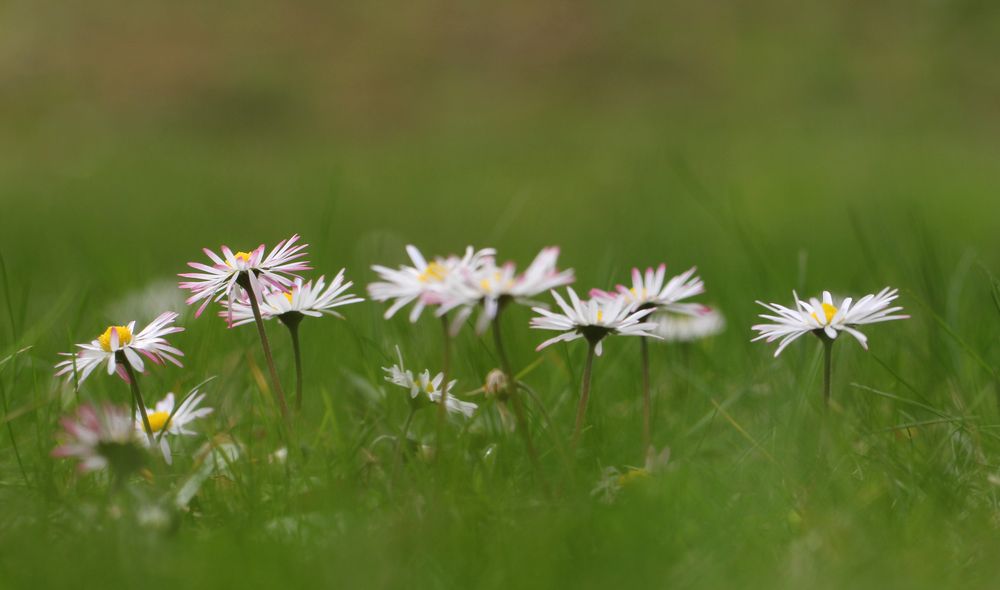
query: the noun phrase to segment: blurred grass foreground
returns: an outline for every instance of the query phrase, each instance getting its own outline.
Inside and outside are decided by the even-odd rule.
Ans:
[[[736,2],[583,1],[298,3],[14,0],[0,7],[0,224],[1,278],[0,359],[31,346],[1,368],[0,587],[131,586],[553,587],[994,588],[1000,539],[999,291],[1000,250],[1000,3],[983,0]],[[295,232],[306,237],[314,265],[329,276],[344,266],[360,294],[373,277],[370,264],[400,264],[408,242],[431,254],[489,245],[523,265],[544,245],[559,245],[580,291],[624,281],[630,268],[667,262],[675,273],[696,264],[729,327],[719,338],[681,350],[655,348],[657,446],[672,448],[668,471],[607,503],[594,491],[606,467],[641,465],[637,434],[638,359],[635,343],[615,342],[597,367],[588,445],[555,499],[543,492],[515,437],[469,427],[466,453],[443,469],[415,466],[400,479],[378,478],[379,436],[399,428],[404,406],[380,397],[381,375],[397,343],[415,367],[433,366],[441,356],[436,324],[382,320],[383,307],[368,301],[306,331],[308,462],[293,478],[267,460],[276,440],[251,418],[264,413],[252,328],[229,331],[214,317],[182,316],[186,370],[151,377],[151,387],[182,392],[206,378],[219,432],[243,439],[247,452],[235,483],[219,477],[165,533],[103,517],[107,485],[49,457],[59,417],[74,408],[73,392],[51,377],[57,354],[132,316],[148,322],[150,306],[185,312],[173,279],[205,247],[270,245]],[[874,329],[871,356],[850,342],[838,353],[837,410],[823,418],[813,341],[781,355],[749,341],[757,299],[790,303],[791,292],[866,293],[897,285],[912,321]],[[573,346],[536,355],[525,311],[517,311],[506,328],[517,367],[534,366],[529,378],[562,428],[571,422],[582,356]],[[466,333],[456,343],[454,376],[468,392],[496,365],[488,340]],[[181,485],[194,465],[195,443],[155,485]],[[99,376],[79,393],[88,399],[120,399],[119,384]]]

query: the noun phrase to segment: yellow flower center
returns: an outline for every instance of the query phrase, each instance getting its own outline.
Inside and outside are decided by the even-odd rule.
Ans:
[[[283,294],[286,299],[287,299],[289,303],[291,303],[293,299],[293,293],[291,292],[284,292]]]
[[[127,326],[112,326],[107,328],[105,332],[98,337],[98,340],[101,347],[105,352],[112,352],[111,344],[112,330],[117,332],[119,347],[127,345],[132,342],[132,334],[130,330]]]
[[[434,388],[432,382],[428,382],[425,386],[425,391],[429,394],[434,392]]]
[[[603,320],[603,310],[598,310],[597,313],[597,322],[602,322]]]
[[[824,302],[821,306],[825,316],[825,322],[818,317],[816,313],[812,313],[811,316],[815,319],[822,324],[827,325],[831,322],[833,318],[836,314],[838,309],[832,305]]]
[[[418,280],[421,282],[436,281],[438,282],[443,280],[447,273],[447,269],[441,264],[435,261],[428,264],[422,273],[418,275]]]
[[[641,290],[641,294],[633,287],[629,289],[629,290],[633,297],[639,299],[644,299],[648,296],[648,291],[645,287]]]
[[[630,469],[629,471],[619,476],[618,481],[619,485],[623,487],[634,483],[637,481],[648,478],[650,474],[646,469]]]
[[[252,255],[253,254],[248,252],[242,251],[237,251],[233,256],[233,260],[239,260],[245,262],[249,262]],[[226,264],[227,266],[232,267],[232,265],[227,259]]]
[[[163,430],[167,427],[170,420],[170,413],[165,411],[156,411],[147,415],[152,432],[159,432]]]

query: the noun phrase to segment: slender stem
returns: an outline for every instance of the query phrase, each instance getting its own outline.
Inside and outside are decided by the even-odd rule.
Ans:
[[[239,282],[248,295],[266,361],[268,365],[271,378],[280,409],[283,420],[287,423],[289,418],[287,405],[285,395],[281,386],[266,333],[258,302],[255,294],[249,283],[249,279],[245,275],[241,275]]]
[[[291,336],[295,367],[296,374],[295,407],[296,413],[300,413],[302,406],[303,374],[302,367],[299,332],[300,318],[284,322],[289,331]]]
[[[824,405],[828,408],[830,404],[831,394],[832,368],[832,353],[834,341],[825,337],[823,340],[824,346],[824,388],[823,392],[824,398]]]
[[[395,474],[398,470],[401,463],[402,449],[404,444],[406,444],[408,440],[408,432],[417,408],[415,405],[411,404],[409,412],[403,426],[401,436],[397,439],[397,443],[393,461],[393,473]]]
[[[651,447],[651,401],[649,360],[648,339],[644,335],[640,339],[642,366],[643,396],[643,450],[644,452]]]
[[[5,386],[0,380],[0,400],[2,400],[2,405],[6,422],[6,426],[14,454],[26,486],[30,486],[30,482],[27,475],[13,430],[12,422],[9,418],[9,412]],[[13,384],[14,383],[16,387],[16,381],[17,377],[15,372]]]
[[[442,375],[443,375],[441,399],[437,411],[437,441],[439,454],[442,450],[444,439],[444,431],[447,415],[447,403],[449,394],[448,387],[450,369],[451,345],[451,336],[449,328],[448,316],[445,313],[441,318],[443,341]]]
[[[134,402],[138,409],[141,417],[145,432],[149,440],[151,447],[154,442],[153,434],[146,407],[138,385],[138,381],[136,373],[131,365],[122,353],[118,352],[117,354],[119,362],[124,365],[126,373],[128,377],[131,391]]]
[[[581,386],[581,394],[578,406],[573,436],[571,443],[571,451],[575,451],[578,445],[582,432],[590,392],[593,362],[595,354],[595,349],[596,343],[590,343],[588,350]]]
[[[506,377],[506,393],[511,401],[518,424],[516,429],[520,432],[531,461],[540,478],[543,473],[537,452],[534,446],[529,429],[526,416],[521,398],[515,383],[515,379],[510,362],[503,344],[500,318],[502,309],[498,311],[492,322],[492,329],[495,346],[501,365],[501,369]]]
[[[517,386],[526,392],[528,396],[538,409],[541,414],[546,425],[546,430],[549,432],[551,440],[558,451],[564,462],[568,464],[568,459],[564,445],[557,435],[555,427],[551,417],[541,399],[535,391],[524,382],[518,380]]]

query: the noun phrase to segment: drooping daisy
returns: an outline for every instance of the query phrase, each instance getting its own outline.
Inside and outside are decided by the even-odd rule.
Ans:
[[[81,405],[77,410],[75,416],[64,417],[61,421],[63,432],[59,437],[61,444],[52,451],[52,457],[71,457],[79,460],[78,469],[82,472],[102,470],[110,466],[119,478],[125,477],[137,470],[145,461],[145,453],[141,445],[141,440],[127,409],[107,404],[101,405]]]
[[[690,342],[703,339],[721,333],[725,328],[725,317],[717,308],[705,307],[704,311],[691,315],[664,312],[655,314],[652,318],[656,325],[654,332],[666,342]]]
[[[465,278],[467,289],[442,305],[439,313],[445,313],[455,307],[463,307],[462,319],[472,312],[472,306],[479,304],[483,307],[476,324],[476,332],[482,334],[497,317],[504,306],[511,301],[522,304],[537,305],[531,298],[556,288],[570,284],[575,280],[574,271],[570,269],[560,271],[557,267],[559,247],[548,247],[542,249],[532,262],[522,274],[517,274],[516,264],[509,262],[498,266],[493,256],[486,257],[478,268],[469,268]]]
[[[593,298],[585,302],[581,301],[573,289],[567,288],[572,306],[568,304],[555,290],[551,292],[563,313],[556,313],[540,307],[531,308],[539,315],[531,319],[530,328],[560,331],[561,334],[540,344],[535,350],[540,350],[555,343],[586,338],[593,348],[596,355],[601,356],[603,339],[609,335],[645,336],[659,338],[651,332],[655,327],[654,323],[643,321],[654,309],[640,309],[623,298],[601,299]]]
[[[175,410],[175,397],[173,393],[169,393],[161,400],[155,404],[153,411],[148,414],[148,419],[154,436],[158,443],[165,460],[168,464],[172,463],[172,454],[167,436],[195,435],[195,432],[187,428],[188,424],[212,413],[215,409],[208,407],[199,407],[206,394],[194,390],[187,396]],[[140,433],[144,432],[144,426],[141,420],[135,420],[134,429]]]
[[[305,316],[318,317],[330,315],[340,318],[344,317],[335,308],[363,301],[363,298],[344,293],[353,286],[352,282],[344,280],[345,269],[341,269],[328,286],[325,282],[325,277],[321,276],[315,283],[311,281],[303,283],[302,278],[296,278],[291,290],[279,289],[272,289],[265,291],[260,308],[263,319],[277,318],[288,328],[292,340],[296,371],[296,410],[302,409],[302,368],[299,335],[299,325]],[[249,300],[245,295],[233,303],[229,311],[220,311],[219,315],[225,318],[231,318],[232,327],[255,321]]]
[[[559,331],[563,333],[537,346],[538,351],[554,343],[585,338],[589,344],[581,387],[581,392],[571,446],[575,450],[581,435],[590,392],[593,358],[601,354],[603,339],[611,334],[658,338],[652,331],[656,325],[643,320],[653,312],[653,308],[637,309],[635,305],[622,298],[602,299],[593,298],[583,303],[572,288],[567,288],[572,305],[568,305],[556,291],[551,292],[563,313],[557,313],[538,307],[532,309],[540,315],[531,319],[531,328]]]
[[[220,301],[225,298],[232,300],[237,293],[237,286],[252,290],[259,297],[261,283],[270,285],[276,288],[289,287],[297,272],[309,270],[309,262],[301,260],[306,254],[307,244],[297,244],[300,237],[296,234],[278,243],[272,251],[265,256],[266,247],[263,243],[250,252],[240,251],[235,253],[227,246],[222,246],[221,256],[206,248],[202,251],[211,259],[212,265],[189,261],[188,266],[200,272],[184,273],[178,275],[191,280],[179,283],[181,288],[190,290],[192,294],[185,302],[189,305],[202,302],[196,312],[196,317],[200,315],[211,301]]]
[[[165,336],[183,331],[184,328],[172,325],[178,316],[176,312],[166,312],[160,315],[138,333],[135,332],[135,321],[119,326],[110,326],[104,332],[91,342],[77,345],[80,350],[74,353],[60,353],[72,358],[56,363],[57,376],[67,375],[69,379],[76,375],[79,383],[84,381],[98,366],[106,365],[108,375],[116,373],[123,379],[129,382],[127,365],[141,374],[145,370],[144,357],[158,365],[168,361],[180,367],[182,365],[178,358],[183,356],[182,352],[168,343]]]
[[[705,292],[704,282],[695,274],[697,268],[693,267],[665,282],[666,272],[666,264],[660,264],[655,271],[650,267],[643,273],[637,268],[632,269],[632,286],[616,285],[616,294],[596,289],[591,291],[591,296],[602,299],[621,297],[638,308],[649,307],[681,314],[694,315],[704,310],[706,306],[695,303],[686,303],[682,301]]]
[[[903,307],[890,305],[898,298],[898,290],[887,287],[876,294],[869,294],[856,301],[849,297],[836,302],[830,292],[824,291],[821,300],[812,297],[808,302],[801,301],[794,291],[795,309],[772,303],[756,302],[772,313],[759,316],[774,323],[758,324],[751,329],[759,333],[752,341],[780,342],[774,354],[775,358],[790,344],[806,333],[815,334],[824,344],[825,357],[824,386],[824,400],[829,403],[832,366],[832,346],[841,331],[853,336],[867,351],[867,337],[856,328],[864,325],[909,318],[909,316],[897,314]]]
[[[475,403],[458,400],[450,392],[458,381],[452,380],[447,384],[446,389],[442,389],[444,377],[443,373],[438,373],[432,377],[429,370],[424,371],[416,376],[404,367],[402,357],[397,347],[397,355],[399,355],[399,363],[392,366],[382,368],[386,373],[385,381],[409,390],[411,399],[416,404],[413,408],[418,408],[421,401],[439,404],[442,398],[445,397],[445,404],[448,412],[461,414],[470,418],[478,407]]]
[[[411,322],[415,322],[427,306],[446,304],[453,308],[468,297],[474,296],[464,281],[466,277],[477,272],[486,259],[494,256],[494,249],[476,250],[470,245],[462,257],[453,256],[436,258],[429,263],[415,246],[409,244],[406,249],[413,266],[401,265],[397,270],[376,264],[372,268],[381,280],[368,285],[368,293],[374,301],[393,301],[385,313],[385,319],[391,318],[398,310],[414,302],[409,318]]]

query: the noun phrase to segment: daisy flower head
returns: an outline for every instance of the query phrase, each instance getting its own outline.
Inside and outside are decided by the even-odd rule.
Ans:
[[[599,357],[602,353],[602,340],[609,335],[645,336],[660,338],[653,333],[655,323],[644,321],[655,309],[650,308],[640,309],[622,297],[606,299],[594,298],[583,302],[571,287],[567,289],[570,300],[570,305],[554,290],[552,294],[562,312],[558,313],[539,307],[531,308],[539,315],[531,319],[531,328],[559,331],[563,333],[540,344],[535,350],[540,350],[555,343],[585,338],[595,347],[595,352]]]
[[[315,281],[303,281],[300,277],[296,278],[289,289],[266,288],[259,308],[263,319],[277,318],[285,323],[300,321],[303,316],[318,317],[330,315],[340,318],[344,317],[335,308],[364,301],[363,298],[345,292],[353,286],[353,282],[344,280],[345,269],[342,269],[328,285],[324,275]],[[254,318],[251,306],[246,294],[234,301],[230,310],[219,311],[219,316],[226,318],[231,317],[233,327],[253,322]]]
[[[179,315],[174,312],[165,312],[140,331],[136,333],[136,322],[132,321],[126,325],[111,326],[90,343],[78,344],[79,350],[74,353],[60,353],[72,358],[56,363],[57,376],[67,375],[69,379],[77,374],[79,382],[83,381],[99,366],[105,365],[109,375],[117,372],[124,380],[128,381],[127,370],[123,363],[127,363],[133,369],[141,373],[146,368],[142,356],[159,365],[167,361],[179,366],[183,366],[177,357],[184,356],[181,351],[169,344],[165,336],[185,330],[172,324]]]
[[[139,468],[144,461],[144,454],[141,431],[137,431],[127,409],[109,404],[101,405],[81,405],[74,416],[66,416],[60,421],[64,431],[59,435],[61,444],[50,453],[55,457],[72,457],[78,461],[78,470],[82,472],[98,471],[110,467],[121,476],[130,474]]]
[[[785,348],[804,334],[812,333],[819,337],[834,341],[842,331],[850,334],[867,350],[867,337],[856,328],[863,325],[909,318],[909,316],[897,314],[903,307],[891,306],[898,296],[898,289],[886,288],[876,294],[869,294],[855,301],[849,297],[837,302],[829,291],[823,291],[822,299],[812,298],[808,301],[801,301],[793,291],[796,306],[791,309],[775,303],[756,302],[771,313],[760,314],[760,317],[771,322],[752,326],[752,330],[759,333],[752,341],[764,340],[769,342],[780,341],[774,356],[778,356]]]
[[[307,255],[305,251],[308,245],[298,243],[300,237],[296,234],[286,240],[282,240],[267,255],[264,243],[249,252],[244,251],[234,252],[227,246],[221,247],[221,256],[206,248],[202,249],[212,263],[189,262],[188,266],[199,272],[183,273],[178,275],[189,280],[180,283],[180,288],[192,291],[185,303],[189,305],[201,302],[195,314],[199,317],[210,302],[228,298],[231,303],[240,286],[244,291],[252,289],[259,302],[262,283],[278,289],[291,286],[295,273],[310,269],[308,262],[301,259]]]
[[[213,413],[214,409],[209,407],[199,407],[206,395],[194,389],[177,407],[174,393],[168,393],[163,399],[156,403],[152,411],[148,415],[151,430],[158,443],[165,460],[169,465],[172,461],[172,455],[167,436],[195,435],[196,433],[187,427],[191,422]],[[138,417],[134,422],[134,429],[144,444],[148,445],[148,438],[142,436],[145,432],[142,420]]]
[[[443,373],[438,373],[432,377],[428,369],[415,376],[410,370],[405,369],[402,357],[397,346],[397,354],[399,358],[399,363],[382,369],[386,374],[385,381],[409,390],[411,402],[418,404],[422,402],[439,403],[445,392],[442,388],[444,377]],[[451,392],[457,381],[453,380],[446,384],[447,399],[445,403],[447,412],[461,414],[468,418],[474,414],[478,406],[474,403],[458,400]]]
[[[429,263],[415,246],[409,244],[406,249],[413,266],[403,265],[395,269],[379,265],[371,266],[381,280],[368,285],[368,293],[374,301],[393,301],[385,313],[385,318],[389,319],[399,310],[412,302],[414,305],[409,316],[410,322],[415,322],[428,305],[443,305],[451,309],[473,300],[476,292],[464,280],[471,274],[475,274],[485,261],[496,253],[492,248],[476,250],[470,245],[462,257],[453,255],[445,258],[437,257]]]
[[[704,304],[685,303],[681,301],[705,292],[704,283],[700,277],[696,275],[696,266],[666,281],[666,264],[660,264],[655,270],[651,267],[642,272],[637,268],[632,269],[632,286],[617,285],[614,293],[595,289],[590,293],[593,297],[604,299],[620,297],[639,308],[648,307],[684,314],[693,315],[705,310]]]
[[[466,306],[465,318],[471,313],[471,306],[482,302],[483,309],[476,323],[476,333],[483,333],[505,304],[511,301],[523,304],[539,305],[530,299],[544,292],[573,283],[575,278],[573,269],[558,270],[557,263],[560,250],[556,247],[547,247],[542,249],[523,273],[518,275],[516,265],[511,261],[498,266],[493,256],[486,257],[478,267],[467,268],[465,297],[457,297],[441,307],[440,313],[444,313],[457,306]]]
[[[724,330],[726,325],[725,318],[718,309],[706,306],[702,311],[692,315],[667,312],[657,313],[653,318],[656,325],[654,332],[662,339],[667,342],[690,342],[710,337],[720,333]]]

